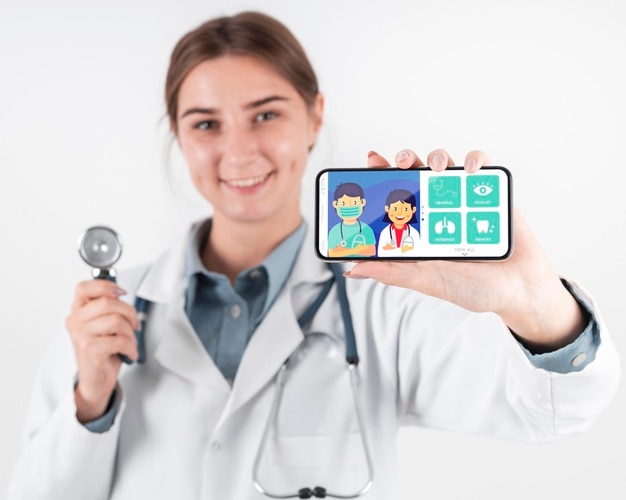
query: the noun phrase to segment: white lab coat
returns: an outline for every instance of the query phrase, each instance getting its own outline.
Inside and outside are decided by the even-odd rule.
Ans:
[[[402,238],[400,242],[396,242],[395,232],[392,228],[393,224],[389,224],[380,232],[377,249],[377,255],[387,257],[405,257],[420,256],[420,235],[417,229],[412,225],[405,226],[402,234]],[[402,252],[402,245],[409,235],[413,241],[413,249]],[[388,249],[383,248],[388,244],[395,245],[394,248]]]
[[[123,367],[119,379],[124,402],[112,428],[103,434],[91,433],[76,421],[73,394],[75,367],[72,349],[66,333],[44,361],[27,419],[24,449],[13,478],[10,500],[85,500],[257,499],[264,498],[252,486],[252,468],[273,397],[276,372],[304,337],[295,320],[331,273],[313,254],[313,231],[309,230],[303,248],[281,294],[250,340],[232,389],[206,353],[184,313],[184,239],[150,267],[137,292],[154,302],[146,334],[147,363]],[[619,365],[615,349],[602,323],[602,342],[595,360],[581,372],[559,375],[532,366],[497,315],[472,313],[440,300],[368,280],[346,280],[361,359],[361,395],[366,416],[366,428],[375,468],[374,486],[364,498],[396,498],[396,432],[400,425],[411,424],[529,442],[549,441],[586,430],[611,399],[617,388]],[[359,488],[364,469],[349,396],[324,407],[322,400],[341,376],[331,362],[303,362],[298,376],[293,378],[279,425],[281,437],[267,448],[272,455],[263,467],[264,486],[272,489],[323,486],[354,490]],[[343,339],[343,329],[334,287],[307,331],[323,331]],[[132,292],[142,270],[120,275],[120,285]]]

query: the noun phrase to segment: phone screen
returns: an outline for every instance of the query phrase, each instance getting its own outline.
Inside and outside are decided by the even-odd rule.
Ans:
[[[510,171],[503,167],[483,167],[477,173],[469,174],[461,167],[450,167],[441,173],[428,168],[410,169],[382,168],[352,168],[324,169],[316,176],[316,252],[323,260],[404,259],[503,260],[512,252],[512,200]]]

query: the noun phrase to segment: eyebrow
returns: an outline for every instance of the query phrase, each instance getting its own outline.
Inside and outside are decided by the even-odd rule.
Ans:
[[[278,101],[288,101],[288,98],[281,96],[273,95],[250,103],[244,106],[244,109],[253,109],[264,105],[271,102]]]
[[[249,103],[244,106],[244,109],[249,110],[254,109],[274,101],[286,101],[290,100],[286,97],[276,95],[272,95]],[[181,116],[181,118],[194,114],[217,114],[217,110],[214,108],[210,108],[194,107],[186,110]]]

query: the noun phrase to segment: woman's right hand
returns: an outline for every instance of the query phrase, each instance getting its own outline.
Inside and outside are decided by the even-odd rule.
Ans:
[[[138,325],[137,311],[130,305],[118,299],[126,292],[113,282],[102,279],[95,279],[79,283],[76,288],[74,301],[70,315],[66,318],[66,326],[71,336],[78,368],[78,379],[75,389],[75,398],[77,409],[77,418],[82,424],[91,421],[105,414],[111,396],[115,388],[122,360],[118,354],[123,354],[133,361],[139,356],[134,332]]]

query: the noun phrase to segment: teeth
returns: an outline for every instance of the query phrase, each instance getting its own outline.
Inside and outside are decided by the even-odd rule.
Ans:
[[[230,185],[234,187],[242,188],[246,188],[254,186],[263,182],[267,177],[267,173],[262,175],[239,179],[233,179],[225,182]]]

